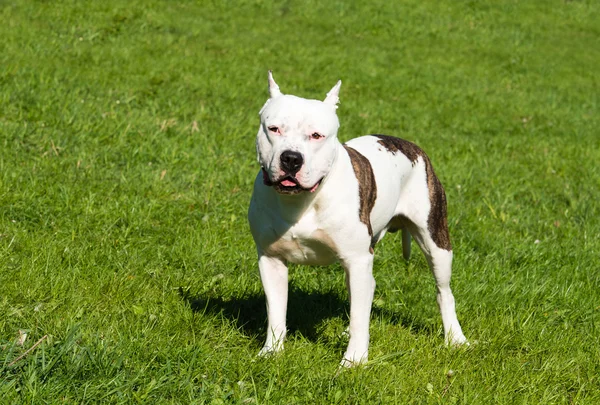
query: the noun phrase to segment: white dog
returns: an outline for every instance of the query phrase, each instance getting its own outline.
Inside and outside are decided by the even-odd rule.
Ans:
[[[342,360],[342,365],[349,366],[363,363],[368,359],[369,325],[375,282],[372,273],[374,246],[388,232],[402,231],[403,255],[409,259],[411,234],[427,258],[437,285],[437,299],[443,323],[446,343],[457,345],[467,342],[455,313],[455,303],[450,287],[452,253],[448,230],[445,193],[426,154],[417,146],[402,139],[381,135],[371,135],[355,138],[343,145],[337,139],[339,123],[336,113],[341,80],[334,86],[323,102],[282,94],[269,71],[269,99],[260,111],[260,124],[256,141],[258,160],[262,169],[256,179],[249,211],[250,228],[257,247],[259,269],[267,300],[268,326],[266,342],[259,354],[263,355],[282,350],[286,331],[286,316],[288,292],[288,275],[287,262],[315,265],[326,265],[340,261],[346,272],[346,282],[350,298],[349,344]]]

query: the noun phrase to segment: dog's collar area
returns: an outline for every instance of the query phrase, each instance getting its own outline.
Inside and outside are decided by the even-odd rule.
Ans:
[[[307,191],[311,193],[315,192],[321,183],[323,178],[316,182],[314,186],[307,188],[302,187],[298,182],[297,179],[290,175],[285,176],[274,183],[270,178],[267,172],[264,168],[261,168],[263,176],[263,182],[266,186],[270,187],[272,186],[278,192],[282,194],[297,194],[303,191]]]

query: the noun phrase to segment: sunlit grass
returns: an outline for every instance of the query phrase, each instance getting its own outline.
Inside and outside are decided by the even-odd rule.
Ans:
[[[600,7],[589,1],[463,2],[248,2],[224,3],[109,0],[104,2],[12,2],[0,6],[0,304],[0,403],[20,403],[596,403],[600,400],[598,326],[600,319],[600,209],[599,139]],[[336,373],[344,349],[348,307],[341,267],[291,267],[289,337],[284,354],[268,359],[256,358],[265,330],[264,300],[245,214],[257,168],[254,145],[259,110],[266,99],[266,69],[273,69],[283,92],[319,99],[341,78],[340,140],[368,133],[386,133],[417,142],[428,152],[447,192],[455,258],[453,284],[459,318],[472,346],[455,351],[444,347],[433,281],[416,246],[409,264],[402,259],[399,237],[391,234],[377,246],[375,264],[377,287],[371,327],[371,361],[367,367]]]

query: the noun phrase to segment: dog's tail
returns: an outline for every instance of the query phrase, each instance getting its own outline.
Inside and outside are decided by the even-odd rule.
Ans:
[[[404,259],[408,261],[410,259],[411,249],[411,236],[409,232],[405,227],[403,230],[402,228],[402,243],[403,255]]]

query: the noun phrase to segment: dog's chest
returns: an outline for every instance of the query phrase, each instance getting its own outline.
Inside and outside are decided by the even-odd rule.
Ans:
[[[334,263],[337,259],[335,245],[329,234],[319,226],[319,222],[314,212],[308,212],[300,220],[293,224],[291,224],[283,220],[276,221],[270,225],[272,226],[270,239],[265,241],[265,251],[270,255],[280,257],[290,262],[298,264],[317,265],[328,265]]]

